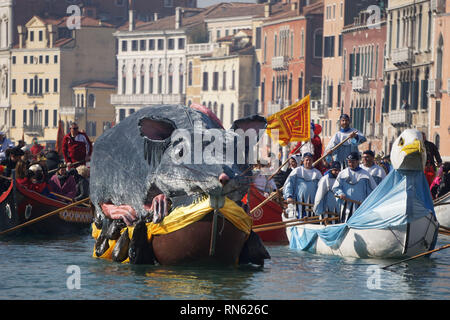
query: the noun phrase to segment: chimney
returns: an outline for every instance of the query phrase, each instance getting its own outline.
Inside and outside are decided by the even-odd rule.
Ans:
[[[17,25],[18,30],[19,40],[19,48],[23,48],[24,38],[24,30],[23,26],[19,25],[18,27]]]
[[[265,18],[266,18],[270,17],[271,13],[271,5],[270,0],[269,2],[265,4],[264,10],[264,14]]]
[[[158,21],[159,17],[159,13],[157,12],[155,12],[154,15],[154,21]]]
[[[49,48],[53,48],[54,43],[56,40],[55,35],[56,37],[56,31],[54,25],[50,24],[47,25],[47,26],[49,37]]]
[[[175,29],[179,29],[181,27],[182,23],[182,8],[180,7],[176,7],[175,22]]]
[[[134,0],[129,0],[129,31],[134,31],[135,27],[135,19],[134,4]]]

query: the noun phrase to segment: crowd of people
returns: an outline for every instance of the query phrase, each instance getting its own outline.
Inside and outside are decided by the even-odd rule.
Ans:
[[[286,217],[298,219],[313,216],[320,216],[320,218],[339,217],[334,223],[346,222],[366,198],[382,181],[392,169],[389,156],[378,155],[372,150],[364,150],[361,155],[359,148],[361,144],[367,141],[363,134],[350,127],[350,117],[344,113],[340,118],[340,129],[330,140],[323,153],[317,139],[318,133],[314,132],[311,141],[302,145],[297,145],[293,148],[288,161],[289,167],[275,175],[274,179],[277,189],[283,188],[282,193],[284,199],[287,203]],[[450,162],[443,163],[435,145],[428,141],[424,135],[424,143],[427,154],[427,160],[425,174],[429,183],[432,197],[436,198],[450,192]],[[272,191],[267,189],[267,182],[265,193]],[[262,181],[261,177],[257,178]]]
[[[93,147],[91,142],[88,137],[84,132],[79,132],[77,123],[72,123],[70,127],[70,132],[64,136],[62,144],[62,152],[61,156],[57,151],[52,149],[48,150],[38,143],[37,139],[33,137],[31,147],[27,146],[23,140],[18,141],[16,146],[6,137],[4,132],[0,132],[0,174],[5,177],[11,177],[15,178],[17,184],[47,197],[67,202],[78,201],[89,197],[89,169],[85,164],[89,162]]]

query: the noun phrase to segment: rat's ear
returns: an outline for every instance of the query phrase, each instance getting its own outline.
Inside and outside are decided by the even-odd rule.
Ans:
[[[176,129],[175,125],[169,120],[164,119],[157,119],[143,118],[139,120],[140,135],[146,137],[151,140],[165,140],[171,136]]]
[[[244,133],[249,130],[252,129],[257,133],[266,128],[267,124],[267,120],[263,117],[258,115],[254,115],[243,118],[234,121],[233,124],[230,129],[235,131],[240,129]],[[259,139],[259,134],[258,137]]]

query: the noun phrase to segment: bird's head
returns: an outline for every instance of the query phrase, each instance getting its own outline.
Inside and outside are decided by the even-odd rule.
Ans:
[[[413,170],[424,170],[426,159],[426,153],[423,138],[421,132],[415,129],[408,129],[403,131],[399,137],[394,141],[391,152],[391,162],[394,169]]]

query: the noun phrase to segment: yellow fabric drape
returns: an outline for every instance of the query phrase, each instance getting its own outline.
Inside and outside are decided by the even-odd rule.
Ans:
[[[205,217],[206,215],[214,210],[210,205],[209,197],[206,199],[185,207],[179,207],[175,209],[159,224],[147,223],[147,237],[150,242],[152,235],[162,235],[177,231]],[[251,230],[253,221],[251,217],[246,214],[244,210],[233,201],[225,197],[225,205],[218,211],[237,228],[249,235]],[[109,240],[109,249],[99,258],[111,260],[112,255],[112,251],[117,241],[113,240]],[[97,239],[101,231],[92,223],[92,235],[94,239]],[[132,239],[134,227],[126,227],[121,232],[127,231],[129,234],[129,238]],[[95,247],[93,255],[96,258],[95,251]],[[127,258],[124,262],[128,262]]]

